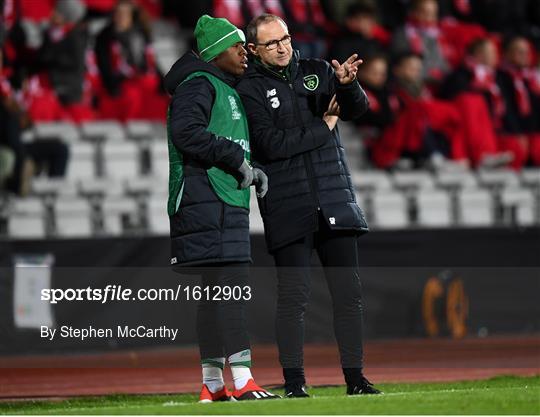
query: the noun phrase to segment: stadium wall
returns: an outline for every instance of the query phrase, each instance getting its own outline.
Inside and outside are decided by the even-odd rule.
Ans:
[[[540,328],[540,307],[537,300],[540,288],[540,228],[514,229],[383,231],[373,232],[359,239],[360,273],[363,287],[365,315],[365,331],[368,338],[417,337],[427,335],[450,337],[504,333],[538,332]],[[54,288],[102,288],[112,284],[130,288],[174,288],[198,285],[198,277],[191,275],[179,275],[168,268],[169,239],[165,237],[30,241],[0,241],[0,352],[7,353],[62,351],[87,351],[162,344],[191,345],[196,343],[195,325],[196,301],[186,299],[185,294],[175,301],[106,302],[84,301],[61,302],[48,306],[51,320],[56,326],[69,325],[75,328],[100,328],[118,325],[179,328],[178,336],[174,341],[138,338],[90,338],[83,340],[68,338],[49,340],[40,336],[39,328],[20,324],[26,313],[21,305],[21,292],[34,293],[26,296],[39,296],[39,284],[21,286],[21,278],[15,278],[14,258],[48,254],[55,258],[47,286]],[[263,235],[255,235],[252,242],[254,263],[251,280],[253,298],[248,303],[250,331],[254,342],[269,343],[274,342],[275,276],[272,259],[266,252]],[[312,291],[306,319],[306,342],[333,341],[331,303],[323,275],[314,256]]]

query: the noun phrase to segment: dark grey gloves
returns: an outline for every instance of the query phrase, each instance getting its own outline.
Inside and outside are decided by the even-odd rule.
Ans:
[[[240,183],[240,188],[244,189],[252,185],[256,185],[256,190],[258,198],[263,198],[266,194],[268,190],[268,179],[265,173],[261,169],[257,168],[252,168],[247,160],[244,159],[243,163],[238,169],[238,170],[242,176],[242,180]]]

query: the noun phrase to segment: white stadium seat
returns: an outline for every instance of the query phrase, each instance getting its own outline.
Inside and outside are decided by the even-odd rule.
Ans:
[[[93,144],[85,142],[77,142],[69,144],[69,159],[68,161],[66,177],[73,180],[80,179],[96,178],[96,150]]]
[[[432,174],[426,171],[408,171],[406,172],[395,172],[393,176],[393,182],[397,188],[408,189],[430,189],[434,188],[434,180]]]
[[[77,195],[77,191],[76,184],[72,181],[67,179],[61,178],[37,177],[33,178],[31,187],[32,193],[37,195],[44,196],[71,196],[73,197]]]
[[[429,190],[421,190],[416,197],[418,213],[418,221],[419,225],[429,227],[446,227],[451,225],[452,221],[452,213],[449,195],[445,191]]]
[[[351,175],[354,187],[359,190],[387,190],[392,188],[392,184],[389,175],[382,171],[352,171]]]
[[[98,121],[86,122],[81,124],[81,132],[84,138],[88,140],[98,141],[102,140],[109,141],[123,141],[126,137],[125,132],[121,124],[116,121]]]
[[[140,162],[140,157],[139,150],[136,144],[128,141],[116,141],[112,142],[106,142],[103,146],[103,161],[104,173],[107,178],[123,179],[139,177],[141,173]]]
[[[169,235],[170,232],[169,227],[169,218],[167,212],[167,206],[168,194],[152,194],[147,201],[147,220],[150,233],[161,235]]]
[[[39,198],[17,198],[12,201],[8,209],[8,215],[7,230],[9,238],[43,238],[46,234],[46,225],[45,208],[42,202]]]
[[[132,195],[145,194],[149,194],[153,193],[160,194],[168,193],[168,180],[163,178],[152,176],[143,176],[141,177],[127,179],[125,187],[127,193]]]
[[[125,125],[125,130],[128,138],[136,140],[147,139],[151,139],[155,136],[154,131],[154,126],[152,122],[146,121],[128,121]]]
[[[482,186],[491,187],[509,187],[518,186],[520,181],[518,176],[516,172],[512,170],[508,169],[501,169],[499,170],[482,170],[478,172],[479,181]]]
[[[527,168],[522,170],[521,175],[521,180],[524,185],[531,187],[535,187],[540,189],[540,168]]]
[[[101,178],[99,179],[95,179],[81,180],[79,183],[79,194],[89,197],[96,196],[122,196],[124,192],[122,182],[118,180]]]
[[[135,224],[138,210],[136,202],[130,199],[122,198],[105,198],[102,203],[103,223],[104,233],[117,236],[126,231],[124,227],[127,224]]]
[[[169,175],[169,165],[168,144],[166,140],[161,139],[157,141],[152,142],[149,149],[150,153],[151,165],[151,169],[152,175],[165,179],[168,179]]]
[[[447,172],[441,172],[437,174],[436,180],[435,180],[438,186],[446,188],[478,188],[478,180],[476,176],[471,172],[467,171],[459,172],[461,171],[449,171]]]
[[[59,139],[66,143],[70,144],[80,140],[80,132],[76,125],[70,122],[64,122],[57,121],[53,122],[44,122],[38,123],[34,126],[35,140],[44,139]]]
[[[492,197],[488,191],[480,189],[464,189],[458,195],[458,201],[459,223],[463,226],[470,226],[474,227],[479,226],[492,226],[494,223],[494,207]]]
[[[501,193],[501,202],[503,209],[503,217],[506,224],[517,224],[523,226],[530,226],[539,220],[535,218],[535,199],[531,191],[526,189],[512,188],[506,188]]]
[[[55,216],[56,232],[57,236],[62,237],[91,237],[93,228],[92,225],[92,213],[89,204],[85,199],[79,198],[73,199],[60,199],[55,202],[53,208]]]
[[[409,226],[409,220],[407,212],[407,203],[405,197],[400,193],[396,191],[391,192],[387,191],[380,191],[375,193],[372,195],[373,207],[372,218],[370,218],[370,224],[380,228],[403,228]]]

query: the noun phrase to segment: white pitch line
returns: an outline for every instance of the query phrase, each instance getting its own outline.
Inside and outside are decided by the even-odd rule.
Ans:
[[[412,394],[454,393],[476,391],[485,391],[518,390],[529,389],[528,385],[521,387],[509,387],[475,388],[454,389],[432,390],[386,393],[382,395],[355,395],[343,397],[329,396],[314,396],[309,399],[316,401],[340,398],[351,399],[378,399],[382,400],[387,397],[392,396],[402,396]],[[112,405],[99,407],[95,406],[90,407],[75,407],[53,408],[49,410],[41,410],[45,412],[49,411],[57,415],[59,411],[87,411],[96,410],[119,409],[126,409],[139,408],[147,406],[154,407],[160,405],[144,404],[129,404],[131,405],[117,406]],[[179,406],[194,405],[198,403],[194,402],[180,402],[170,401],[160,404],[164,407]],[[27,409],[25,412],[10,412],[5,414],[14,415],[25,415],[29,413]],[[254,403],[251,401],[240,401],[233,404]],[[227,402],[221,402],[218,404],[227,404]],[[291,399],[287,399],[289,402]]]

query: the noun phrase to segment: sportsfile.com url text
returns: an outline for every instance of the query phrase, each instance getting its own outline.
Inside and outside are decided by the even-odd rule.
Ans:
[[[142,288],[134,291],[130,288],[126,288],[121,285],[108,285],[103,288],[94,288],[90,287],[82,288],[69,288],[65,289],[53,288],[46,288],[41,290],[41,300],[54,304],[61,302],[84,301],[90,301],[102,303],[117,301],[199,301],[241,301],[239,300],[247,301],[251,300],[252,295],[250,286],[184,286],[180,284],[175,288]]]

